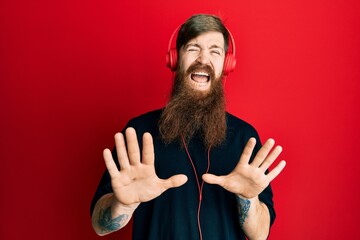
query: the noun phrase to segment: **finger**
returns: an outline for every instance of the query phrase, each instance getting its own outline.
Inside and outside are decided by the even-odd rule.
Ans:
[[[269,182],[270,182],[278,176],[285,167],[286,165],[286,163],[283,159],[275,168],[270,171],[267,175]]]
[[[259,167],[263,162],[269,153],[273,146],[274,146],[275,142],[273,139],[268,139],[265,143],[260,149],[257,153],[252,163],[250,164],[256,167]]]
[[[223,186],[224,178],[220,176],[218,176],[211,174],[204,174],[203,173],[202,178],[206,183],[211,184],[216,184],[222,186]]]
[[[265,160],[260,166],[261,169],[265,172],[269,167],[276,159],[280,154],[282,151],[282,147],[280,146],[276,146],[271,153],[267,156]]]
[[[105,149],[103,152],[104,161],[107,169],[111,177],[112,178],[116,177],[119,173],[118,169],[114,161],[110,150],[109,149]]]
[[[142,159],[142,163],[145,164],[153,165],[154,163],[154,150],[153,141],[152,137],[150,133],[144,133],[143,138],[143,144]]]
[[[134,128],[128,127],[125,132],[126,136],[126,140],[128,153],[130,164],[135,165],[141,164],[140,163],[140,151],[138,142],[136,132]]]
[[[114,137],[115,139],[115,143],[118,160],[120,165],[120,169],[125,169],[130,167],[130,165],[129,161],[125,144],[124,137],[122,133],[116,133]]]
[[[179,175],[175,175],[163,181],[163,187],[166,189],[177,187],[181,186],[182,185],[187,182],[187,176],[183,174],[177,174]]]
[[[241,164],[248,164],[252,154],[255,146],[256,144],[256,139],[252,137],[253,138],[250,138],[245,146],[240,158],[238,165]]]

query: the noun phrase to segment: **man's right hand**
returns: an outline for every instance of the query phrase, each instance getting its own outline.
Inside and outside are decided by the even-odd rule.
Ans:
[[[127,128],[125,132],[127,147],[126,147],[123,134],[119,133],[115,134],[115,142],[116,150],[120,166],[120,172],[118,169],[114,161],[110,149],[105,149],[103,153],[105,163],[111,178],[111,182],[115,199],[122,205],[133,206],[135,208],[142,202],[149,201],[157,197],[170,188],[178,187],[182,185],[187,181],[187,177],[183,174],[175,175],[167,179],[159,179],[155,172],[154,163],[155,158],[154,153],[153,139],[150,133],[145,133],[143,136],[143,143],[142,156],[141,156],[136,133],[134,128]]]

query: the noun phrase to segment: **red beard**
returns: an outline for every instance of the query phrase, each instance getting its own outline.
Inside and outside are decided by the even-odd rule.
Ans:
[[[225,97],[221,77],[215,79],[214,71],[208,66],[204,66],[199,64],[194,64],[184,73],[181,67],[177,72],[175,78],[170,100],[163,110],[159,123],[160,135],[164,142],[168,144],[174,141],[181,142],[181,136],[188,143],[191,138],[196,134],[200,136],[203,142],[206,147],[212,147],[220,145],[225,140],[226,129]],[[211,86],[209,91],[203,92],[192,89],[186,82],[186,77],[195,70],[205,70],[210,73]]]

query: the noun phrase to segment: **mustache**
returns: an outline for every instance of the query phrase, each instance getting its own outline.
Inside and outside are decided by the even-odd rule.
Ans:
[[[205,72],[209,74],[211,80],[214,79],[215,79],[215,73],[214,69],[210,66],[206,64],[203,64],[198,62],[194,62],[194,63],[190,65],[188,69],[186,71],[186,75],[190,75],[192,73],[196,71],[200,71]]]

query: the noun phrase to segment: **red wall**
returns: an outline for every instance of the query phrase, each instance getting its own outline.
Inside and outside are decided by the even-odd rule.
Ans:
[[[283,173],[273,183],[278,217],[269,239],[353,239],[360,234],[358,223],[359,174],[360,116],[360,33],[359,28],[360,2],[356,0],[321,0],[267,1],[210,0],[154,1],[45,1],[5,0],[0,2],[0,160],[1,214],[0,239],[98,239],[92,230],[89,215],[89,204],[103,170],[102,149],[113,146],[113,134],[121,129],[130,117],[163,106],[171,85],[171,73],[165,66],[165,56],[170,35],[176,27],[192,14],[201,12],[218,14],[225,19],[235,38],[238,64],[236,70],[226,80],[227,110],[255,125],[263,140],[272,136],[285,148],[282,156],[288,163]],[[103,239],[130,239],[130,227]]]

